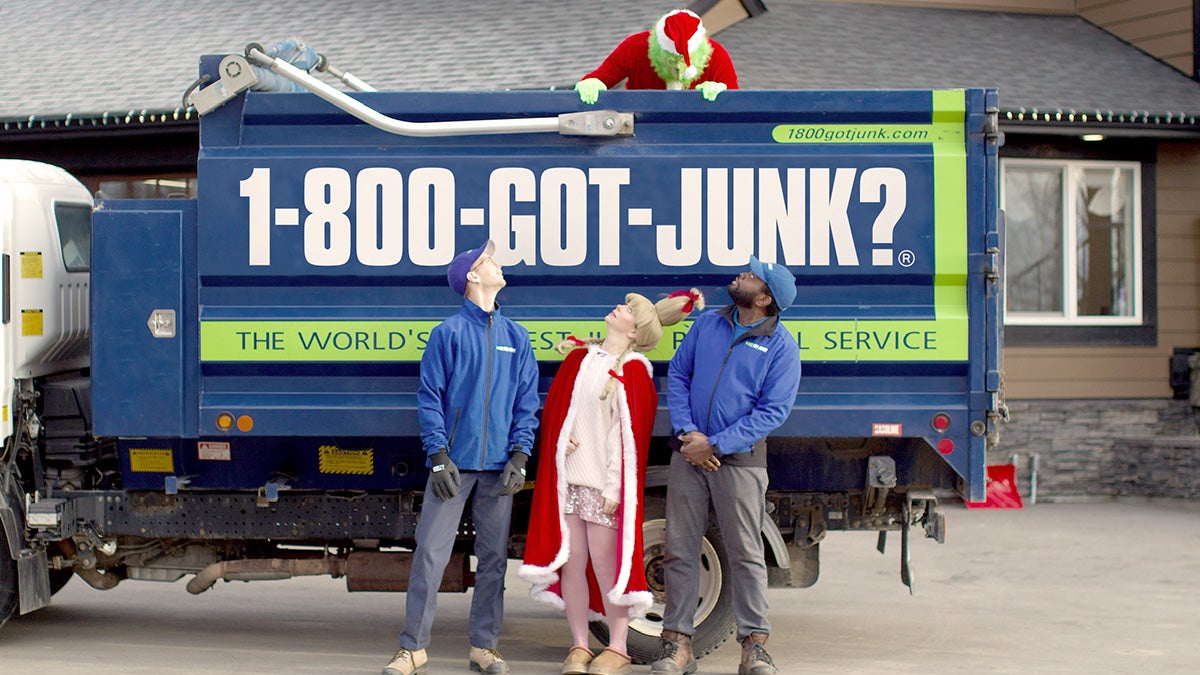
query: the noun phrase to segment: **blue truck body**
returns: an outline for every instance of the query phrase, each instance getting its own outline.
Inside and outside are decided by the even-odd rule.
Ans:
[[[653,296],[686,285],[702,288],[714,306],[728,301],[722,287],[754,256],[787,264],[797,276],[798,296],[783,320],[800,341],[804,375],[794,411],[777,435],[792,438],[916,438],[951,451],[939,454],[972,500],[983,499],[985,434],[971,423],[987,424],[998,386],[999,335],[993,275],[996,243],[995,147],[986,138],[988,90],[878,92],[738,92],[709,104],[672,92],[612,92],[604,105],[636,113],[633,137],[596,139],[540,134],[470,136],[435,140],[384,135],[307,94],[253,94],[203,118],[197,201],[105,202],[95,216],[93,376],[96,434],[139,440],[122,441],[124,485],[134,489],[161,489],[166,475],[188,476],[193,488],[255,488],[284,471],[297,489],[386,489],[418,487],[423,481],[414,396],[421,348],[430,328],[460,304],[444,280],[450,257],[490,237],[497,242],[510,284],[499,297],[507,314],[530,327],[545,390],[559,358],[550,348],[566,334],[600,331],[604,313],[631,289]],[[395,117],[427,121],[513,115],[549,115],[579,106],[568,95],[551,92],[368,94],[370,105]],[[774,490],[844,490],[860,487],[860,474],[782,461],[771,470]],[[158,340],[143,326],[150,307],[176,308],[179,337]],[[321,470],[320,451],[359,451],[364,474]],[[230,444],[227,460],[198,459],[196,440]],[[249,430],[217,431],[221,413],[254,420]],[[665,365],[686,323],[651,356]],[[899,467],[902,482],[925,466],[908,460]],[[938,411],[951,417],[944,434],[929,424]],[[912,476],[951,489],[946,476]],[[664,408],[655,427],[660,435],[670,428]]]
[[[552,347],[567,335],[600,335],[604,315],[631,290],[651,297],[682,288],[701,288],[711,309],[729,302],[724,288],[752,256],[787,265],[796,276],[799,295],[781,319],[800,344],[803,375],[793,412],[768,441],[770,524],[764,531],[772,583],[805,587],[816,581],[818,544],[830,530],[903,530],[902,579],[910,584],[907,534],[915,526],[942,540],[941,501],[985,499],[985,457],[1001,415],[1000,237],[997,204],[996,92],[970,89],[902,91],[729,91],[710,103],[692,92],[604,92],[598,106],[633,115],[632,134],[609,138],[526,132],[426,138],[387,134],[307,93],[241,93],[201,118],[197,199],[100,201],[93,215],[90,300],[91,371],[65,385],[41,385],[54,401],[78,400],[90,386],[91,441],[73,450],[74,462],[104,467],[102,478],[28,488],[39,516],[25,539],[45,550],[51,571],[73,570],[101,589],[127,577],[170,581],[196,572],[188,590],[200,592],[215,580],[320,573],[346,576],[350,590],[405,590],[405,568],[387,547],[411,546],[426,472],[416,408],[419,361],[429,330],[460,306],[444,276],[452,256],[492,238],[509,284],[498,296],[506,314],[529,328],[544,396],[561,358]],[[383,115],[418,122],[541,117],[588,110],[570,91],[456,93],[366,93],[353,96]],[[660,550],[670,420],[663,406],[656,420],[647,480],[647,552]],[[697,652],[712,649],[733,630],[727,593],[697,615]],[[669,328],[651,358],[661,393],[670,356],[691,322]],[[511,554],[522,553],[530,485],[517,497]],[[644,660],[657,627],[635,624],[630,650]],[[279,543],[323,546],[305,568]],[[449,588],[470,586],[469,567],[463,564]],[[218,57],[204,57],[201,72],[215,72]],[[662,561],[647,554],[648,578]]]

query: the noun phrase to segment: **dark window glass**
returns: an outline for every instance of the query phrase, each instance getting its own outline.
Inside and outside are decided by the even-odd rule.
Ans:
[[[91,222],[92,210],[90,206],[73,204],[55,204],[55,216],[60,238],[63,261],[68,272],[90,272]]]

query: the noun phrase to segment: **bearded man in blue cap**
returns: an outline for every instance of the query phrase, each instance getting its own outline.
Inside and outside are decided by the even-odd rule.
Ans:
[[[775,675],[777,671],[765,647],[769,633],[766,564],[761,531],[766,517],[765,496],[768,483],[765,438],[783,423],[794,406],[800,378],[799,344],[779,320],[779,314],[793,303],[797,292],[794,276],[785,266],[750,258],[749,268],[727,286],[733,304],[698,316],[668,365],[667,400],[674,433],[682,445],[671,457],[668,479],[665,572],[666,600],[660,651],[651,669],[652,675],[675,675],[694,672],[697,667],[691,643],[698,597],[700,548],[712,505],[732,571],[728,577],[738,638],[743,647],[738,675]]]
[[[504,675],[511,670],[497,649],[503,615],[503,599],[513,495],[522,489],[537,424],[537,367],[527,329],[502,315],[495,297],[506,284],[500,263],[493,259],[494,243],[490,241],[454,257],[447,270],[449,286],[464,301],[460,310],[432,330],[420,363],[420,385],[417,397],[423,447],[429,459],[430,472],[422,504],[406,601],[405,627],[399,637],[399,648],[383,675],[417,675],[426,672],[438,590],[456,538],[466,501],[472,496],[472,517],[476,532],[474,551],[478,561],[468,627],[470,669],[489,675]]]

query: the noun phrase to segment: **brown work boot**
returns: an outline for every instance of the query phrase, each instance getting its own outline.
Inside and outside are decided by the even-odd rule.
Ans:
[[[766,648],[768,635],[764,633],[751,633],[742,642],[741,659],[737,675],[777,675],[778,672]]]
[[[592,660],[587,671],[587,675],[631,675],[631,659],[626,655],[611,649],[607,648]]]
[[[594,655],[588,648],[581,646],[573,646],[570,650],[563,664],[561,671],[562,675],[587,675],[589,664],[593,661]]]
[[[401,647],[394,655],[392,660],[383,671],[383,675],[422,675],[427,672],[428,657],[425,649],[411,650]]]
[[[663,630],[660,640],[660,649],[655,661],[651,665],[651,675],[681,675],[696,672],[697,664],[693,653],[690,636],[670,630]]]
[[[494,648],[482,648],[472,645],[469,654],[469,666],[470,670],[488,675],[508,675],[510,670],[508,665],[499,651]]]

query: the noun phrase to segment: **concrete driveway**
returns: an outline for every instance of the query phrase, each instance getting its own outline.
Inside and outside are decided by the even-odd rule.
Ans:
[[[886,556],[874,552],[874,534],[833,532],[823,546],[821,581],[809,590],[772,590],[773,653],[782,673],[1200,673],[1196,632],[1200,625],[1200,502],[1111,501],[1081,504],[1040,504],[1010,511],[950,509],[947,544],[920,539],[912,547],[917,593],[911,597],[899,580],[899,537],[892,536]],[[348,594],[340,580],[309,578],[279,582],[221,583],[202,596],[188,596],[182,583],[125,582],[112,591],[99,592],[74,579],[45,610],[12,621],[0,631],[0,671],[12,673],[378,673],[391,654],[403,612],[403,595],[378,593]],[[555,675],[569,639],[564,619],[528,598],[526,585],[510,573],[502,650],[518,675]],[[431,673],[466,673],[466,616],[470,595],[443,595],[431,651]],[[700,673],[737,673],[738,647],[731,641],[700,663]]]

